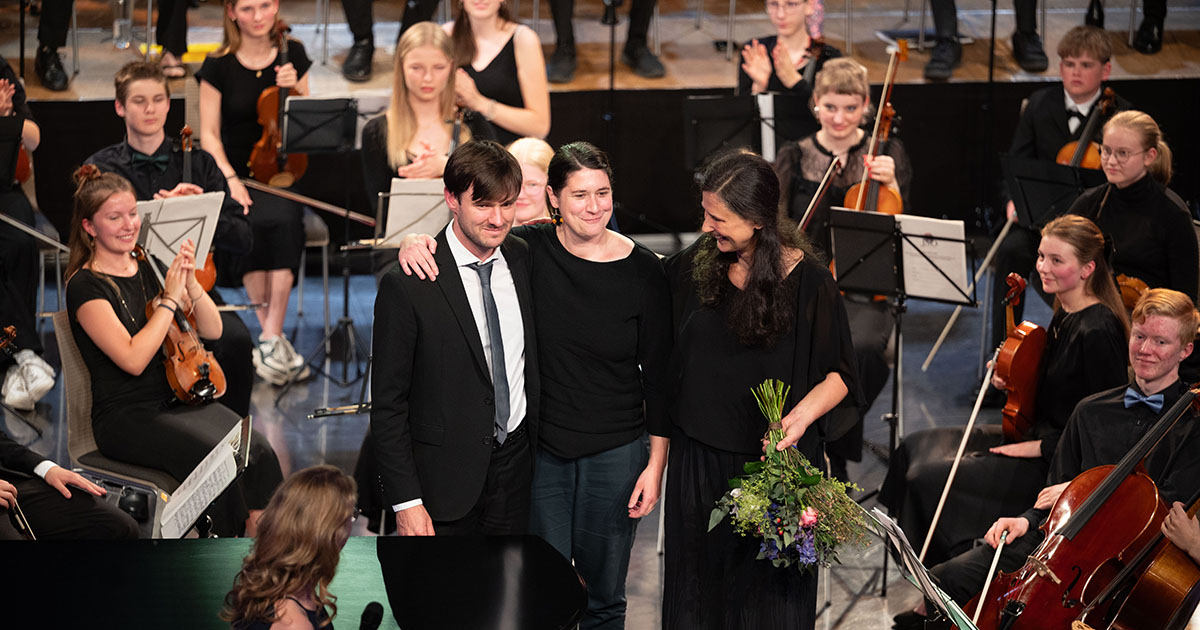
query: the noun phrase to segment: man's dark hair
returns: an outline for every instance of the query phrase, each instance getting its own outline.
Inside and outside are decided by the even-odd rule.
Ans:
[[[472,140],[460,146],[449,158],[444,169],[443,181],[446,189],[459,201],[468,189],[472,189],[472,200],[476,202],[495,202],[512,203],[519,195],[523,179],[519,162],[501,145],[491,140]]]

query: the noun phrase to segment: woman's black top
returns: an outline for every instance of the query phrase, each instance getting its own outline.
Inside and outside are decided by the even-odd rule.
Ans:
[[[108,302],[128,333],[133,336],[145,326],[148,320],[145,310],[146,302],[158,292],[157,284],[147,263],[142,262],[136,275],[129,277],[109,276],[81,268],[69,281],[66,289],[67,307],[73,336],[82,358],[89,369],[91,381],[93,427],[99,427],[107,419],[118,415],[141,414],[153,415],[174,397],[163,364],[156,358],[151,360],[139,375],[132,375],[121,368],[98,347],[79,323],[76,311],[86,302],[98,299]]]
[[[475,82],[477,90],[484,96],[493,99],[498,103],[524,109],[525,105],[520,87],[515,50],[515,34],[522,26],[518,25],[513,34],[503,48],[483,70],[476,70],[470,63],[462,67]],[[488,121],[487,125],[491,127],[496,141],[506,146],[522,136]]]
[[[836,371],[850,390],[842,402],[808,429],[797,445],[810,458],[819,452],[818,440],[836,439],[834,427],[849,427],[859,420],[858,407],[861,399],[854,353],[844,302],[827,268],[806,260],[798,263],[785,280],[795,296],[793,325],[770,346],[752,347],[744,345],[729,324],[729,299],[724,299],[714,307],[702,305],[691,274],[697,243],[667,260],[667,272],[671,287],[676,334],[670,374],[673,423],[689,437],[715,449],[744,454],[761,453],[761,441],[768,426],[750,391],[766,379],[778,379],[791,387],[784,409],[785,416],[812,388]],[[730,283],[724,295],[738,290]]]
[[[1034,425],[1028,439],[1041,441],[1042,459],[1048,463],[1053,457],[1060,437],[1068,419],[1078,402],[1088,395],[1128,382],[1127,363],[1128,352],[1124,325],[1111,310],[1100,302],[1073,313],[1060,309],[1056,311],[1047,330],[1047,345],[1044,351],[1034,410]]]
[[[260,70],[251,70],[244,67],[233,52],[219,56],[207,57],[195,78],[209,83],[221,93],[221,138],[227,158],[239,177],[247,177],[249,172],[248,162],[254,145],[262,134],[262,126],[257,123],[257,101],[263,90],[276,84],[275,66],[283,64],[280,55],[268,66]],[[299,41],[288,39],[288,60],[294,65],[298,81],[302,79],[313,63],[307,56],[303,45]]]
[[[324,607],[314,610],[310,610],[306,608],[295,598],[289,597],[299,605],[304,610],[309,622],[315,630],[333,630],[333,624],[329,620],[328,613]],[[231,626],[233,630],[269,630],[273,623],[269,621],[263,620],[248,621],[242,620],[243,621],[234,622]],[[322,627],[322,623],[327,624]]]
[[[795,220],[800,221],[834,157],[833,153],[820,144],[814,133],[796,142],[789,143],[780,149],[776,157],[775,166],[787,215]],[[863,158],[869,150],[870,133],[865,133],[862,140],[848,150],[846,162],[831,178],[827,191],[820,204],[814,208],[806,233],[821,254],[829,255],[829,220],[831,207],[843,205],[845,194],[854,185],[860,182],[864,170]],[[907,153],[900,139],[892,137],[880,154],[891,156],[895,163],[895,176],[905,207],[909,206],[908,201],[913,172]]]
[[[539,437],[540,446],[560,458],[578,458],[618,447],[641,437],[645,432],[664,437],[670,434],[663,380],[671,348],[670,300],[666,278],[660,261],[654,253],[636,242],[628,257],[608,262],[593,262],[572,255],[560,242],[554,225],[546,224],[513,229],[514,234],[527,240],[531,252],[533,295],[542,385]]]
[[[773,64],[766,89],[768,93],[782,94],[793,98],[787,110],[776,110],[775,124],[777,133],[784,139],[795,140],[814,132],[819,128],[819,124],[813,113],[810,102],[812,94],[812,83],[804,78],[820,71],[828,60],[843,56],[840,49],[824,44],[814,60],[810,60],[798,69],[802,78],[790,88],[784,86],[775,73]],[[737,95],[751,95],[753,82],[739,62]],[[778,36],[772,35],[757,40],[766,47],[769,54],[774,50]]]
[[[1124,189],[1108,184],[1087,190],[1074,203],[1068,212],[1091,218],[1102,231],[1113,239],[1114,249],[1111,266],[1116,273],[1139,278],[1151,288],[1168,288],[1185,293],[1195,301],[1197,297],[1200,258],[1191,214],[1184,203],[1171,189],[1163,187],[1148,174]]]

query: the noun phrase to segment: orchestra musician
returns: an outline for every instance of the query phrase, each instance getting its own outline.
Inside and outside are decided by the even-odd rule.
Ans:
[[[230,194],[226,181],[214,159],[204,150],[193,150],[191,158],[191,174],[183,174],[184,154],[177,141],[166,137],[164,126],[170,107],[168,82],[159,64],[135,60],[123,66],[115,76],[115,112],[124,120],[126,132],[124,141],[99,150],[84,161],[88,164],[95,164],[101,171],[119,174],[131,183],[139,200],[214,192],[225,192],[213,239],[213,247],[231,257],[246,255],[252,248],[253,234],[242,207]],[[252,356],[255,346],[247,326],[235,312],[221,312],[222,334],[210,347],[226,374],[228,387],[221,402],[240,416],[249,414],[254,371]],[[215,288],[208,295],[218,304],[224,304]]]
[[[931,569],[944,591],[962,605],[982,590],[994,552],[1002,534],[1007,531],[1007,544],[1000,554],[999,571],[1010,572],[1020,567],[1045,537],[1038,527],[1069,482],[1087,469],[1119,462],[1166,409],[1188,392],[1178,375],[1179,363],[1192,352],[1200,315],[1187,295],[1167,289],[1154,289],[1145,293],[1134,308],[1132,328],[1128,344],[1128,359],[1133,369],[1134,381],[1088,396],[1076,406],[1063,432],[1042,489],[1019,516],[998,518],[984,534],[989,546],[979,546]],[[1168,504],[1185,499],[1196,491],[1196,480],[1200,478],[1200,458],[1194,457],[1200,446],[1200,428],[1193,417],[1185,417],[1168,432],[1162,442],[1144,460],[1145,469],[1157,486],[1160,498]],[[921,628],[924,621],[924,605],[896,617],[896,628]]]
[[[231,197],[246,208],[255,239],[249,256],[219,256],[216,262],[222,286],[241,281],[251,302],[267,304],[256,312],[261,331],[253,360],[259,377],[279,386],[293,376],[304,378],[309,373],[303,359],[282,332],[291,292],[304,244],[303,209],[299,204],[265,193],[250,193],[240,179],[248,176],[251,151],[263,132],[256,106],[260,94],[269,87],[293,88],[301,95],[309,94],[307,69],[312,65],[301,43],[287,37],[278,14],[278,0],[224,0],[224,38],[221,47],[206,59],[196,76],[200,83],[201,146],[212,156],[228,184]],[[286,64],[279,44],[287,43]]]
[[[100,451],[108,458],[166,471],[181,482],[239,421],[239,416],[218,402],[186,407],[176,401],[160,358],[163,341],[178,311],[193,315],[200,339],[218,339],[223,325],[215,304],[195,279],[194,243],[186,241],[164,275],[162,297],[147,316],[147,306],[160,290],[149,261],[140,263],[132,257],[141,224],[133,186],[117,174],[100,172],[93,164],[78,169],[67,272],[66,298],[72,333],[91,376],[93,434]],[[215,531],[219,536],[254,535],[257,517],[283,476],[275,453],[261,433],[252,433],[249,464],[244,475],[210,509]]]
[[[1047,331],[1033,413],[1034,427],[1024,441],[1006,443],[1000,425],[976,426],[967,444],[969,454],[962,459],[926,557],[927,564],[933,565],[964,550],[993,519],[1026,508],[1043,485],[1063,430],[1079,399],[1127,381],[1125,342],[1129,323],[1106,262],[1109,252],[1106,241],[1094,224],[1079,216],[1065,215],[1043,227],[1037,266],[1046,289],[1055,296],[1056,309]],[[960,427],[943,427],[907,435],[897,452],[880,493],[880,500],[897,519],[911,540],[925,539],[964,430]],[[1007,383],[995,376],[992,384],[1003,391]]]

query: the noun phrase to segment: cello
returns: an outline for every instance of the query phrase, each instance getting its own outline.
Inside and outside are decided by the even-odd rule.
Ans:
[[[1127,563],[1154,539],[1168,510],[1142,465],[1143,459],[1193,406],[1200,389],[1192,389],[1166,410],[1130,451],[1115,465],[1098,466],[1083,472],[1069,484],[1054,504],[1049,517],[1040,528],[1047,536],[1020,570],[998,575],[987,590],[988,599],[973,598],[967,608],[980,608],[978,628],[982,630],[1002,630],[1066,628],[1110,581],[1114,567]]]
[[[1105,87],[1101,97],[1092,109],[1089,115],[1078,140],[1068,142],[1060,149],[1056,156],[1056,163],[1062,165],[1097,170],[1101,169],[1099,144],[1093,140],[1098,130],[1101,120],[1106,119],[1115,105],[1116,94],[1111,88]]]
[[[201,405],[223,396],[226,390],[226,380],[222,369],[210,351],[203,346],[195,329],[195,321],[191,313],[185,316],[177,305],[172,316],[172,322],[163,341],[163,357],[167,378],[176,397],[188,405]],[[148,262],[160,286],[160,292],[146,304],[146,317],[152,317],[165,291],[165,282],[157,260],[151,261],[143,248],[139,245],[134,248],[134,256],[139,263]]]
[[[305,173],[307,166],[307,155],[298,153],[288,154],[281,153],[283,142],[283,126],[288,95],[301,95],[294,87],[283,91],[277,86],[269,86],[260,94],[257,103],[258,124],[262,126],[262,135],[253,147],[249,161],[250,174],[252,178],[279,188],[288,188]],[[281,22],[277,25],[276,34],[280,65],[288,64],[287,33],[289,29]]]
[[[846,193],[843,202],[847,209],[872,211],[890,214],[901,214],[903,210],[903,201],[899,192],[870,178],[868,169],[864,168],[860,182],[851,187]],[[896,113],[890,101],[896,73],[900,62],[907,61],[908,55],[907,40],[899,39],[897,49],[892,51],[880,101],[879,111],[864,160],[873,158],[880,154],[888,141],[891,129]]]

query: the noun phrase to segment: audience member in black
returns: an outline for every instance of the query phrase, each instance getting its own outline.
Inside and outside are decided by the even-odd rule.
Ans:
[[[962,52],[958,36],[957,10],[955,0],[931,0],[931,7],[936,35],[936,43],[924,71],[925,79],[945,80],[950,78],[953,70],[961,61]],[[1011,40],[1013,58],[1023,70],[1033,73],[1044,72],[1049,64],[1043,48],[1042,41],[1037,32],[1036,0],[1012,0],[1016,27]]]
[[[155,29],[157,42],[163,49],[159,62],[164,76],[170,79],[182,78],[187,74],[182,62],[182,57],[187,51],[187,14],[189,0],[159,0],[156,4],[158,15]]]
[[[1093,467],[1117,464],[1155,423],[1161,413],[1189,392],[1178,377],[1179,362],[1191,353],[1200,317],[1187,295],[1166,289],[1155,289],[1144,294],[1133,311],[1132,330],[1128,344],[1128,359],[1134,371],[1133,382],[1094,394],[1082,400],[1070,416],[1049,469],[1044,488],[1019,516],[998,518],[985,533],[988,546],[979,546],[931,569],[944,591],[962,605],[981,591],[996,547],[1002,534],[1007,531],[1007,543],[1000,556],[998,571],[1015,572],[1044,539],[1044,531],[1039,528],[1070,481]],[[1190,411],[1182,418],[1143,462],[1146,471],[1157,486],[1159,496],[1167,505],[1186,500],[1196,491],[1196,480],[1200,478],[1200,459],[1194,455],[1200,447],[1200,426]],[[924,604],[914,611],[897,615],[895,628],[903,630],[924,628]]]
[[[1042,355],[1030,434],[1020,441],[1006,440],[1000,425],[979,425],[973,431],[925,559],[931,565],[964,551],[992,520],[1028,506],[1042,486],[1066,421],[1081,398],[1127,381],[1125,344],[1127,325],[1125,311],[1107,265],[1105,238],[1093,223],[1081,217],[1068,214],[1053,221],[1042,230],[1038,268],[1047,288],[1055,297],[1056,311],[1047,329],[1047,345]],[[879,499],[897,519],[915,546],[924,542],[964,431],[960,426],[915,432],[904,439],[892,462]],[[1002,392],[1008,385],[1004,380],[994,376],[992,384]]]
[[[182,405],[175,398],[160,357],[163,341],[177,312],[184,311],[194,318],[196,331],[202,340],[220,338],[222,322],[216,306],[196,281],[194,243],[186,239],[165,275],[161,295],[152,309],[146,308],[160,291],[149,262],[139,262],[131,257],[141,225],[132,185],[116,173],[101,174],[94,165],[83,165],[76,174],[77,189],[73,214],[66,298],[73,336],[90,373],[92,398],[92,430],[97,445],[105,457],[165,471],[181,482],[240,420],[238,415],[216,401],[196,406]],[[257,518],[282,476],[278,459],[264,436],[253,431],[247,470],[210,508],[216,534],[223,536],[255,533]]]
[[[1143,19],[1131,44],[1134,49],[1143,54],[1155,54],[1162,49],[1164,23],[1167,10],[1167,0],[1145,0],[1142,4]],[[1091,0],[1085,14],[1085,24],[1103,29],[1105,25],[1105,18],[1103,0]]]
[[[0,395],[9,407],[28,412],[54,385],[55,371],[40,357],[44,349],[36,332],[35,310],[38,282],[38,244],[34,238],[8,223],[0,222],[0,329],[11,325],[17,330],[14,345],[17,351],[12,359],[0,352]],[[13,143],[19,143],[27,156],[40,144],[40,129],[34,119],[26,98],[24,87],[9,64],[0,56],[0,118],[21,122],[12,126],[13,137],[9,138],[3,150],[14,150]],[[13,172],[13,181],[0,182],[0,213],[33,228],[35,220],[34,211]]]
[[[246,255],[252,249],[253,235],[242,206],[230,196],[226,181],[212,157],[201,149],[193,150],[191,160],[192,172],[186,176],[190,183],[184,183],[183,154],[178,140],[165,137],[164,124],[171,105],[167,81],[158,65],[140,60],[124,65],[115,76],[116,112],[125,122],[126,136],[124,141],[97,151],[84,162],[99,167],[101,171],[119,174],[131,182],[139,200],[222,191],[225,195],[212,246],[226,258]],[[235,312],[222,312],[222,336],[210,347],[226,374],[228,387],[222,403],[241,416],[248,416],[254,372],[252,357],[255,345],[247,326]],[[218,304],[224,303],[215,289],[208,294]]]
[[[657,0],[631,0],[627,36],[620,59],[622,63],[628,66],[639,76],[653,79],[665,76],[665,69],[660,60],[647,46],[647,36]],[[553,83],[568,83],[573,80],[577,62],[573,22],[574,0],[549,0],[556,36],[556,48],[546,66],[548,80]],[[615,2],[614,6],[620,6],[620,2]]]
[[[372,8],[373,0],[343,0],[342,4],[348,26],[353,38],[353,43],[342,66],[343,77],[354,82],[364,82],[370,79],[374,52],[373,21]],[[432,20],[438,5],[438,0],[409,0],[404,3],[404,10],[398,40],[409,28],[418,23]]]

